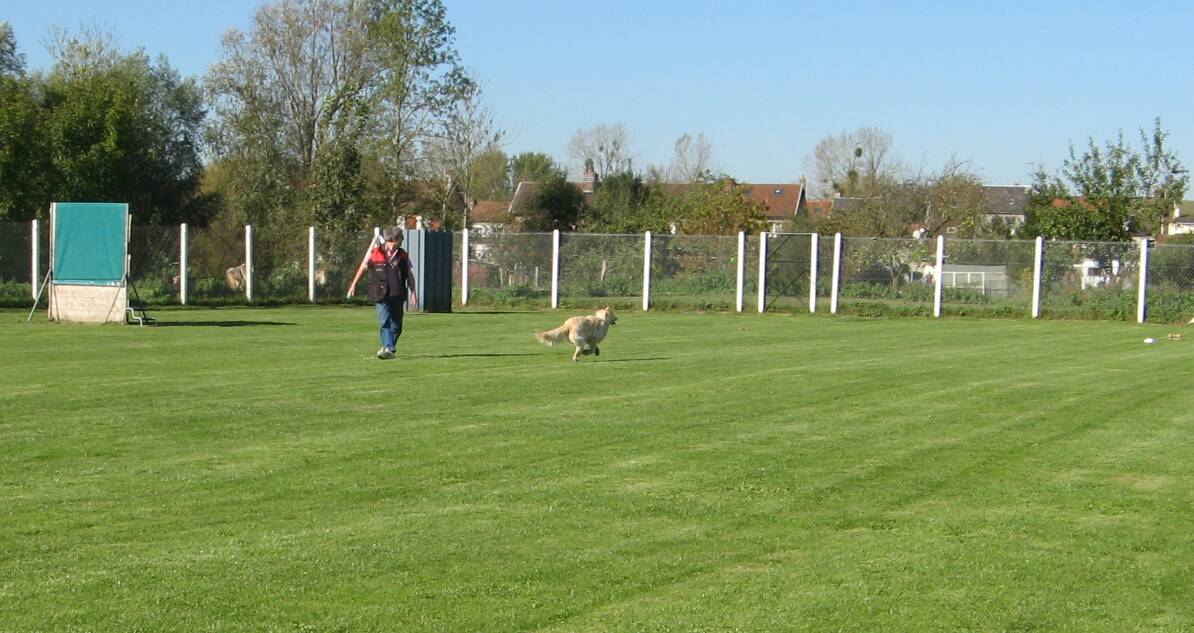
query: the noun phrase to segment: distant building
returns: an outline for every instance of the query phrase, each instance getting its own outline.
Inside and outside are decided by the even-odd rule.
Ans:
[[[1173,236],[1190,234],[1194,234],[1194,201],[1183,200],[1180,204],[1175,205],[1171,216],[1166,223],[1164,233],[1167,236]]]

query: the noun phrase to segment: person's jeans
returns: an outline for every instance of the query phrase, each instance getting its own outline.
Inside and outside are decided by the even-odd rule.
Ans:
[[[403,313],[403,298],[387,297],[381,301],[375,304],[380,327],[380,338],[382,347],[392,351],[396,350],[396,343],[402,332]]]

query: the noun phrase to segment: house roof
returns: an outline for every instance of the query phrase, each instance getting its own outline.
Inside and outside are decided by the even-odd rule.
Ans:
[[[795,215],[799,210],[804,191],[802,184],[765,184],[743,183],[739,185],[744,188],[744,197],[749,201],[761,203],[765,216],[771,220],[781,220]]]
[[[807,215],[811,218],[824,218],[830,215],[833,205],[833,199],[821,199],[817,200],[806,200]]]
[[[1020,216],[1025,214],[1029,200],[1029,188],[1020,185],[1012,186],[983,186],[983,194],[984,198],[983,207],[984,213],[995,215],[1015,215]]]
[[[492,200],[482,200],[476,202],[470,214],[470,220],[475,223],[504,223],[508,222],[509,216],[509,204],[505,202]]]
[[[831,199],[830,215],[837,212],[847,212],[861,208],[867,198],[856,197],[839,197]]]
[[[521,216],[525,207],[531,199],[540,184],[535,181],[520,181],[517,186],[507,212],[511,216]]]

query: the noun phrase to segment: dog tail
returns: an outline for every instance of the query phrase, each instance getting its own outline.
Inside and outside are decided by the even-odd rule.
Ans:
[[[548,331],[535,332],[534,336],[540,342],[547,345],[552,346],[567,340],[569,328],[566,324],[559,327]]]

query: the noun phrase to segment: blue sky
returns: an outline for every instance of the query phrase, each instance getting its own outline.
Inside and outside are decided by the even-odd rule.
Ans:
[[[618,0],[599,2],[508,0],[444,0],[464,65],[481,80],[498,124],[510,133],[506,152],[543,151],[562,161],[572,133],[599,123],[625,123],[637,166],[669,163],[675,139],[684,133],[704,133],[712,143],[715,167],[745,182],[792,182],[811,171],[806,159],[823,136],[865,126],[879,127],[894,137],[894,153],[908,166],[935,172],[954,155],[991,184],[1027,183],[1033,164],[1059,168],[1071,142],[1082,148],[1089,136],[1101,143],[1124,129],[1131,141],[1158,116],[1171,134],[1170,144],[1188,167],[1194,163],[1194,45],[1194,2],[1159,1],[1135,3],[1092,1],[1024,2],[833,2]],[[219,56],[219,37],[227,28],[245,28],[259,2],[247,0],[57,0],[50,2],[3,0],[0,20],[10,20],[31,68],[48,68],[50,61],[41,42],[52,23],[71,29],[95,21],[115,32],[122,47],[165,55],[184,75],[201,75]]]

